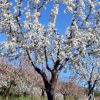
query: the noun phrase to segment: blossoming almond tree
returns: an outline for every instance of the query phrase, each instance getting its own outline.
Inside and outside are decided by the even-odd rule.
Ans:
[[[21,60],[20,61],[20,67],[16,66],[18,67],[16,69],[15,66],[9,65],[7,60],[6,62],[4,59],[0,59],[0,90],[3,91],[3,96],[4,100],[8,100],[8,98],[10,94],[17,95],[24,95],[22,94],[27,93],[29,94],[30,92],[30,96],[32,94],[33,90],[32,90],[36,83],[38,83],[38,81],[41,81],[40,83],[42,84],[43,83],[38,75],[37,74],[36,72],[35,74],[33,69],[32,71],[32,67],[27,66],[26,68],[27,63],[25,66],[24,63],[25,64],[26,63]],[[23,65],[24,65],[24,67],[23,69]]]
[[[79,59],[76,60],[78,60],[76,64],[74,64],[74,68],[76,72],[77,76],[76,74],[76,78],[78,75],[78,79],[82,84],[82,81],[84,85],[87,86],[88,90],[88,100],[92,100],[94,97],[94,93],[93,95],[94,90],[99,83],[100,85],[100,60],[94,57],[90,56],[86,57],[87,56],[84,56],[82,61],[79,57]]]
[[[26,83],[28,88],[26,88],[26,89],[25,93],[26,91],[29,95],[33,96],[31,95],[40,94],[37,92],[40,92],[42,96],[42,87],[44,87],[42,77],[40,77],[40,75],[36,72],[32,66],[28,66],[30,65],[26,62],[27,61],[21,58],[20,60],[19,67],[20,73],[22,73],[22,77],[24,78],[24,82]],[[41,91],[36,91],[33,89],[37,87],[40,87]],[[21,87],[20,85],[19,87]]]
[[[64,100],[67,100],[68,96],[71,96],[70,100],[71,98],[75,98],[75,100],[76,100],[81,97],[82,97],[83,94],[84,96],[84,89],[83,89],[77,85],[73,82],[70,82],[66,83],[62,83],[62,86],[58,87],[58,91],[63,95]]]
[[[0,88],[3,92],[4,90],[3,95],[3,100],[8,100],[9,95],[12,88],[15,87],[16,87],[17,83],[17,82],[19,79],[20,75],[18,71],[13,67],[6,62],[5,63],[2,59],[0,62]]]
[[[75,59],[78,55],[83,56],[84,56],[87,51],[91,54],[95,54],[99,56],[100,49],[99,46],[100,41],[99,26],[100,26],[99,19],[99,15],[98,4],[99,4],[98,0],[30,0],[26,1],[20,0],[15,0],[15,2],[8,0],[1,0],[0,3],[0,33],[2,33],[6,34],[7,38],[5,42],[0,43],[0,48],[1,56],[9,57],[11,59],[17,59],[22,55],[24,56],[26,60],[29,60],[29,62],[34,68],[41,76],[43,79],[48,99],[49,100],[55,100],[54,92],[57,81],[59,74],[63,68],[65,68],[67,63]],[[63,3],[63,5],[66,5],[65,14],[70,12],[73,16],[71,23],[64,35],[60,34],[56,28],[57,14],[58,16],[59,8],[61,3]],[[50,18],[50,20],[47,27],[41,23],[40,24],[39,18],[41,18],[41,8],[43,11],[46,6],[46,5],[51,2],[53,6],[53,7],[51,11]],[[48,72],[50,76],[49,78],[48,76]]]

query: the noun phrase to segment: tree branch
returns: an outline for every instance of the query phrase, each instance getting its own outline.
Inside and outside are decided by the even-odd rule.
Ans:
[[[54,67],[53,71],[54,70],[58,70],[57,69],[60,64],[60,60],[59,59],[55,62]]]
[[[58,70],[62,70],[62,69],[65,65],[69,59],[70,58],[65,58],[64,61],[60,66]]]
[[[92,70],[90,74],[90,83],[92,78],[93,72],[93,71],[95,67],[93,65]]]
[[[51,70],[48,64],[48,60],[47,56],[46,47],[44,47],[44,52],[46,64],[46,68],[51,72]]]
[[[36,5],[33,5],[33,7],[35,10],[36,8],[38,12],[39,12],[41,8],[45,5],[47,0],[42,0],[44,1]],[[31,2],[30,1],[30,3],[31,3]],[[39,6],[39,4],[40,4],[40,5]]]
[[[40,6],[39,6],[37,10],[39,11],[46,3],[47,0],[44,0]]]
[[[93,85],[91,89],[93,90],[94,89],[96,84],[97,84],[98,78],[97,76],[96,80],[95,80]]]
[[[38,73],[43,77],[47,78],[46,74],[40,69],[34,65],[34,64],[30,55],[29,51],[26,49],[26,52],[29,60],[31,64]]]

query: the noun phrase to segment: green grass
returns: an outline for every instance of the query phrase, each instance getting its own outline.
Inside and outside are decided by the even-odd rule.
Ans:
[[[0,100],[3,100],[1,96],[0,95]]]
[[[100,96],[100,91],[94,91],[94,95],[96,96]]]
[[[31,97],[27,97],[29,96],[25,97],[21,96],[23,97],[10,97],[9,100],[41,100],[41,98],[37,96]],[[0,100],[3,100],[1,96],[0,95]],[[42,100],[48,100],[46,98]]]

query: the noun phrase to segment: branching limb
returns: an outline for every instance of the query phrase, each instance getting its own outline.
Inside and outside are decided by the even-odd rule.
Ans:
[[[46,75],[42,70],[35,66],[35,65],[32,59],[28,50],[26,48],[26,52],[29,60],[36,72],[37,71],[43,78],[47,79],[47,76]]]
[[[54,67],[54,69],[52,69],[57,71],[58,67],[60,64],[60,60],[59,59],[55,62]]]
[[[62,69],[69,60],[69,58],[65,58],[62,64],[60,64],[60,66],[58,70],[61,71],[59,70],[63,70]]]
[[[44,52],[46,65],[46,67],[51,73],[51,70],[48,64],[48,60],[47,56],[46,47],[44,47]]]

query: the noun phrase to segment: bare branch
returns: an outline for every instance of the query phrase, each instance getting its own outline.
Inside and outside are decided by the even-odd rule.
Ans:
[[[62,69],[69,60],[69,58],[65,58],[63,62],[60,66],[58,70],[62,70]]]
[[[34,62],[33,62],[29,52],[26,48],[26,51],[28,58],[30,62],[34,68],[42,77],[46,77],[46,74],[41,70],[37,67],[35,66]]]
[[[45,46],[44,48],[44,52],[46,64],[46,68],[51,72],[51,69],[49,68],[47,55],[46,48]]]
[[[57,60],[54,65],[54,69],[52,70],[57,70],[57,69],[60,64],[60,60]]]

